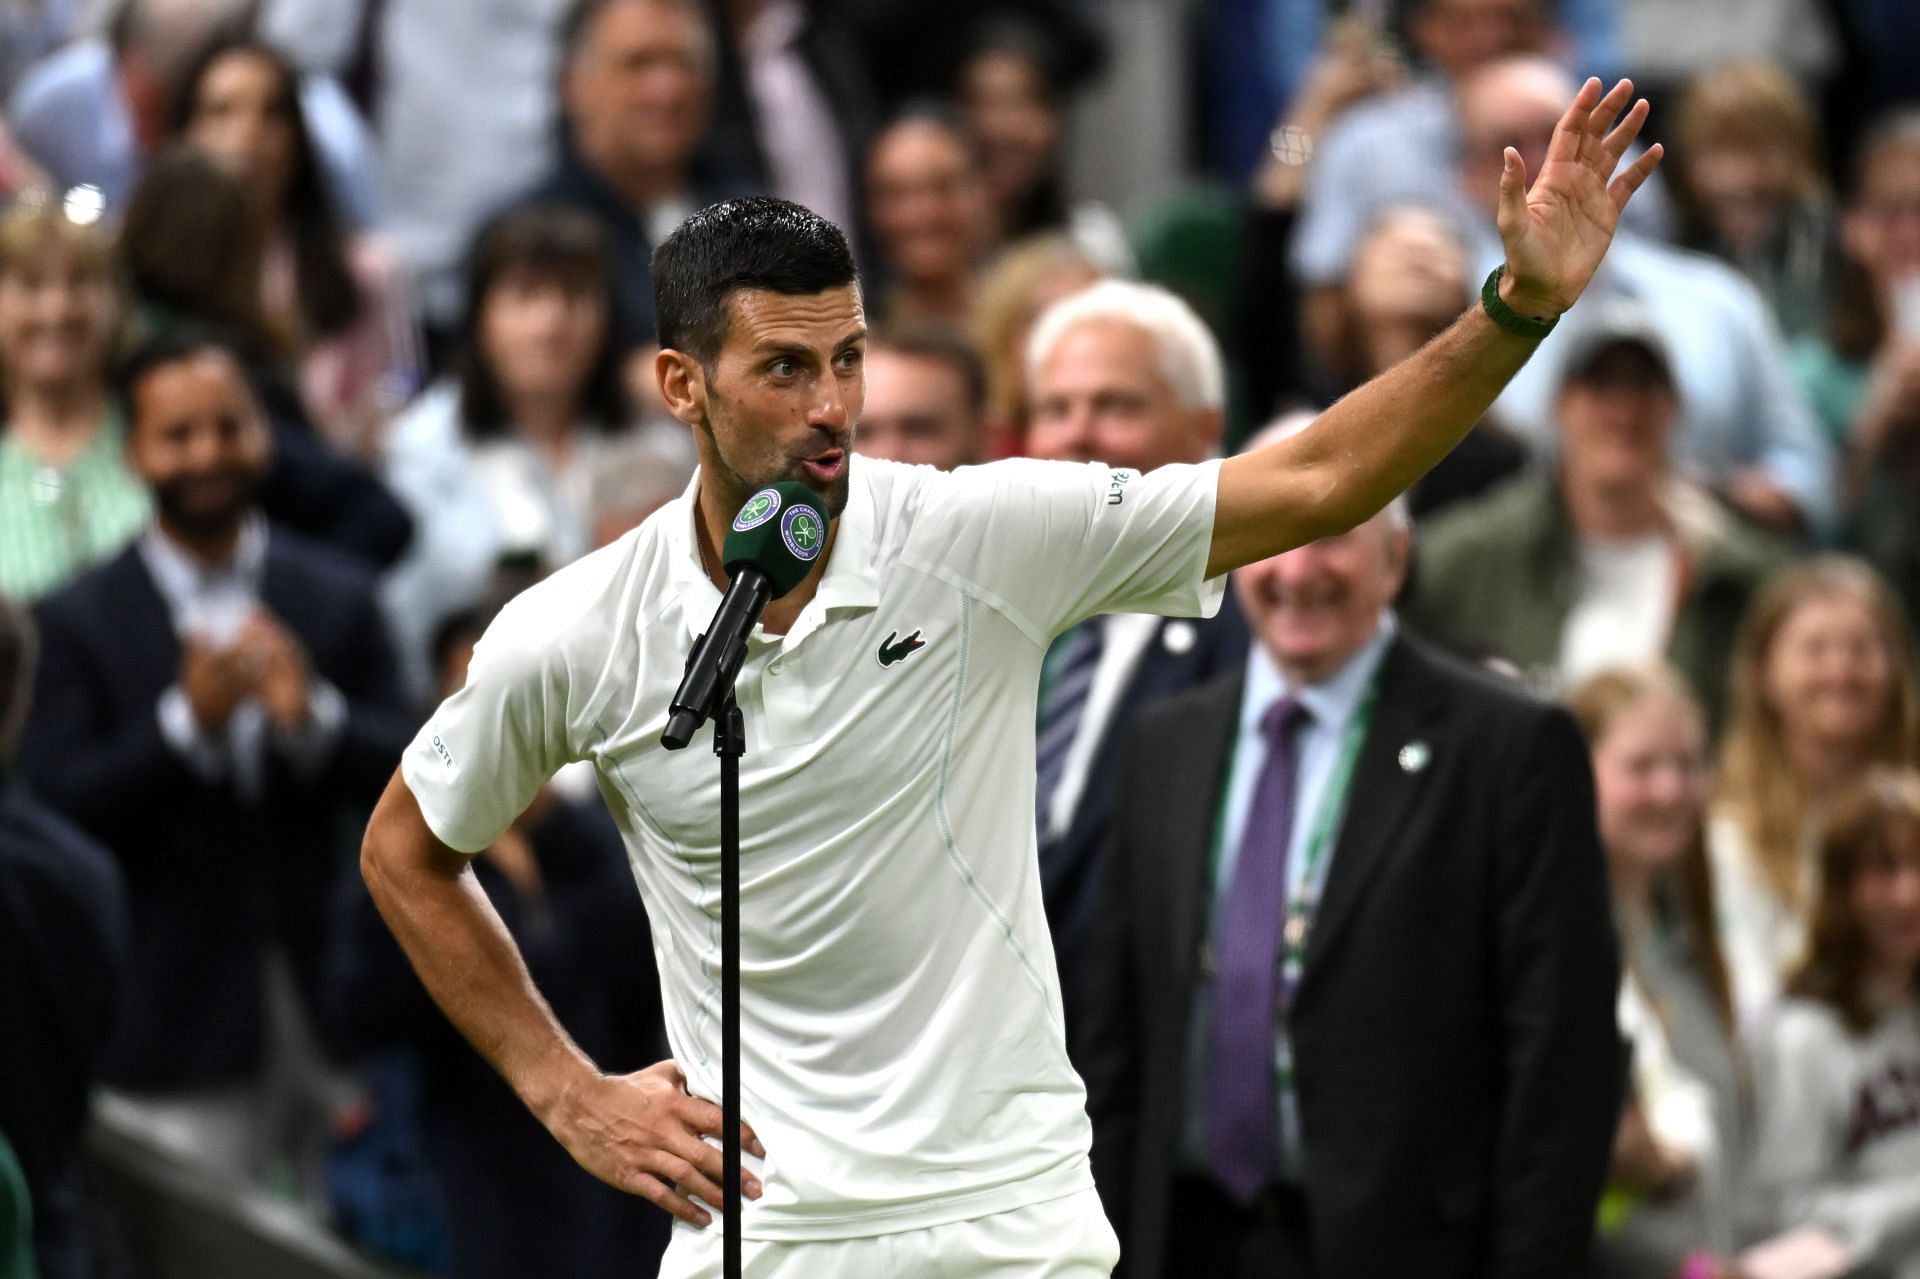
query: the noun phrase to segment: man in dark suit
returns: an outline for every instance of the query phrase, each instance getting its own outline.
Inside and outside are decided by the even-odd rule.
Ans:
[[[1043,667],[1038,723],[1036,811],[1043,892],[1069,1026],[1074,1022],[1087,977],[1085,958],[1097,909],[1119,743],[1143,707],[1242,666],[1248,643],[1246,627],[1230,596],[1213,619],[1171,619],[1142,614],[1097,616],[1059,637]],[[1223,361],[1204,323],[1178,297],[1156,286],[1110,281],[1069,296],[1045,312],[1035,324],[1029,350],[1031,420],[1026,452],[1042,459],[1103,463],[1147,472],[1165,464],[1202,462],[1218,447],[1224,418]]]
[[[41,603],[42,660],[22,754],[23,770],[47,798],[111,849],[128,881],[132,959],[122,1013],[105,1057],[104,1079],[152,1106],[153,1116],[211,1159],[241,1169],[264,1158],[261,1083],[269,1046],[268,948],[284,952],[293,985],[310,998],[317,988],[327,892],[351,853],[340,837],[398,757],[409,733],[369,576],[354,562],[266,523],[254,503],[271,454],[270,431],[231,345],[186,326],[155,339],[131,357],[120,385],[130,467],[151,490],[156,519],[128,549]]]
[[[1505,1279],[1582,1274],[1619,1103],[1620,1056],[1614,1022],[1617,962],[1585,748],[1569,715],[1401,633],[1389,610],[1407,565],[1408,527],[1397,505],[1354,530],[1236,571],[1235,589],[1258,643],[1243,671],[1164,703],[1142,716],[1122,753],[1107,884],[1077,1058],[1089,1088],[1095,1174],[1132,1275]]]
[[[576,0],[562,28],[561,97],[566,128],[555,169],[517,203],[560,204],[594,216],[608,236],[623,341],[648,344],[655,336],[650,262],[654,248],[685,218],[714,200],[745,193],[741,177],[724,173],[705,143],[712,118],[716,68],[715,36],[697,0]]]

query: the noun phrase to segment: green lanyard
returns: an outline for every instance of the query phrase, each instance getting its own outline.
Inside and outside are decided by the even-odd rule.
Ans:
[[[1322,886],[1322,868],[1336,827],[1341,818],[1357,760],[1373,716],[1384,661],[1377,667],[1353,715],[1349,718],[1303,851],[1303,864],[1296,892],[1290,893],[1283,933],[1283,985],[1289,989],[1297,982],[1309,928]],[[1230,754],[1210,855],[1210,879],[1217,898],[1220,861],[1227,832],[1234,759]]]

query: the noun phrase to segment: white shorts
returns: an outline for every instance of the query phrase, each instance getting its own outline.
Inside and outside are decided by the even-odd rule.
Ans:
[[[1104,1214],[1096,1190],[1087,1189],[1071,1195],[984,1217],[919,1230],[836,1241],[800,1242],[743,1241],[742,1279],[1106,1279],[1119,1260],[1119,1242]],[[659,1271],[659,1279],[709,1279],[722,1274],[724,1242],[717,1216],[714,1227],[698,1229],[676,1219],[671,1242]]]

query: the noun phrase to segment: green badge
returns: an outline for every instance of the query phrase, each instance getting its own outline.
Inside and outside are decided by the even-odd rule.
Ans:
[[[744,532],[765,522],[778,512],[782,504],[781,495],[775,489],[763,489],[752,496],[741,508],[732,525],[733,531]]]

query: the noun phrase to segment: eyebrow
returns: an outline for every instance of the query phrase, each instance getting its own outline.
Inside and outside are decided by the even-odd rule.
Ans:
[[[813,355],[813,348],[801,343],[766,338],[756,342],[753,349],[756,356],[786,355],[807,357]],[[834,353],[843,352],[868,337],[868,330],[863,326],[840,340],[833,348]]]

